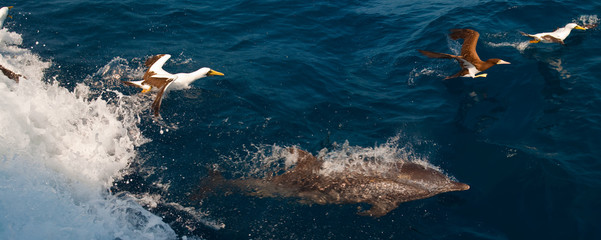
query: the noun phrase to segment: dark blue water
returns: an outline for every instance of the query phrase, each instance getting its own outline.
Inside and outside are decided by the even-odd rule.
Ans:
[[[43,80],[73,92],[79,83],[87,85],[92,93],[88,99],[100,98],[119,109],[138,109],[138,118],[118,118],[124,124],[134,124],[149,142],[135,145],[135,155],[112,184],[110,196],[130,196],[172,228],[177,236],[214,239],[601,239],[601,106],[601,33],[599,29],[573,30],[565,45],[529,44],[519,31],[531,33],[551,31],[570,22],[596,23],[601,3],[593,1],[342,1],[216,1],[201,3],[190,1],[22,1],[14,4],[4,27],[22,36],[22,47],[52,65],[44,70]],[[272,169],[261,160],[269,157],[273,148],[295,146],[315,154],[347,148],[402,149],[413,157],[427,160],[450,176],[471,186],[471,190],[443,194],[427,199],[405,203],[387,215],[378,219],[356,215],[358,205],[304,205],[292,199],[258,198],[236,194],[211,196],[200,202],[190,198],[202,178],[206,177],[209,169],[218,168],[226,177],[246,177]],[[197,80],[189,90],[173,91],[163,101],[160,119],[153,118],[150,109],[151,97],[140,96],[139,90],[120,84],[121,80],[141,78],[145,58],[164,52],[173,56],[164,67],[168,72],[190,72],[206,65],[226,75]],[[461,44],[447,37],[450,28],[473,28],[481,33],[477,51],[482,59],[499,58],[512,63],[489,68],[487,78],[441,80],[459,70],[457,62],[425,58],[416,49],[457,54]],[[3,219],[0,228],[4,236],[18,238],[24,219]],[[117,93],[136,99],[129,104],[117,103]],[[69,234],[75,239],[86,235]]]

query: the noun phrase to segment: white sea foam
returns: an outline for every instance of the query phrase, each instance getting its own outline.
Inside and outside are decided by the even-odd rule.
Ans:
[[[172,239],[176,237],[172,229],[157,216],[144,209],[133,198],[112,195],[108,191],[114,180],[119,179],[136,155],[135,148],[146,142],[136,124],[140,122],[136,111],[131,111],[118,99],[109,103],[99,97],[92,97],[90,89],[86,84],[78,84],[74,91],[69,91],[56,82],[43,81],[44,71],[51,66],[50,62],[44,61],[28,50],[19,46],[23,40],[19,34],[2,29],[0,33],[0,64],[27,77],[18,84],[0,73],[0,152],[0,231],[0,239]]]
[[[409,77],[407,83],[410,86],[415,86],[416,84],[415,80],[422,76],[431,76],[433,75],[442,78],[446,77],[445,76],[435,70],[428,67],[420,69],[418,68],[413,68],[411,72],[409,73]]]
[[[240,171],[234,173],[234,177],[255,177],[260,178],[274,174],[273,170],[280,169],[283,171],[290,169],[296,164],[297,156],[289,152],[287,147],[283,147],[276,145],[251,145],[251,149],[245,149],[247,156],[239,156],[239,155],[227,157],[223,156],[228,160],[224,162],[233,162]]]
[[[386,143],[372,147],[350,146],[348,142],[345,143],[332,149],[322,149],[317,156],[325,160],[322,168],[319,174],[326,175],[333,175],[341,173],[355,173],[370,176],[380,176],[390,170],[396,163],[403,162],[412,162],[440,171],[440,169],[434,166],[423,156],[417,155],[409,143],[401,144],[401,137],[399,135],[389,139]]]
[[[342,144],[336,144],[331,148],[323,148],[316,156],[324,160],[323,166],[319,173],[323,175],[333,175],[341,173],[355,173],[368,176],[379,176],[389,171],[390,167],[399,162],[410,162],[419,164],[436,170],[442,173],[441,169],[431,164],[428,160],[427,155],[422,155],[415,153],[411,144],[407,142],[402,142],[403,138],[401,134],[391,138],[385,143],[372,147],[351,146],[347,140]],[[242,171],[242,175],[237,177],[263,177],[275,174],[280,174],[287,170],[291,169],[296,163],[298,156],[288,151],[288,147],[283,147],[275,145],[263,145],[261,146],[253,146],[254,149],[247,150],[248,156],[244,157],[237,156],[231,159],[238,158],[243,160],[237,164],[248,166],[242,166],[243,169],[251,169]]]
[[[597,15],[580,15],[577,20],[574,20],[578,23],[585,26],[588,25],[595,25],[599,23],[599,19]]]
[[[486,44],[492,47],[512,47],[516,49],[521,53],[523,53],[526,48],[530,45],[530,42],[528,41],[520,41],[516,42],[504,42],[498,43],[486,42]]]

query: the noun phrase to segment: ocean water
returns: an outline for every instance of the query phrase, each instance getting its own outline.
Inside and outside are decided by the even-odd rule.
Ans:
[[[143,1],[48,1],[3,2],[14,7],[0,32],[0,64],[27,77],[18,84],[0,75],[0,239],[597,239],[601,238],[601,115],[601,33],[599,28],[572,32],[564,46],[553,44],[531,44],[519,32],[548,32],[569,23],[595,24],[601,12],[601,3],[594,1],[400,1],[378,0],[356,1]],[[202,179],[214,168],[229,178],[258,177],[290,166],[281,150],[292,145],[327,159],[327,172],[350,167],[348,156],[419,162],[435,167],[454,179],[471,185],[471,189],[405,203],[385,216],[376,219],[355,214],[367,204],[329,205],[305,205],[293,199],[255,197],[238,194],[219,194],[199,200],[192,197]],[[170,92],[163,101],[160,118],[153,118],[150,107],[154,94],[143,94],[120,81],[140,79],[146,69],[143,64],[147,57],[164,52],[173,55],[164,68],[170,72],[190,72],[206,66],[226,74],[195,81],[190,89]],[[441,80],[459,70],[456,62],[422,56],[417,49],[457,54],[461,45],[447,36],[450,28],[473,28],[481,33],[477,51],[482,59],[500,58],[512,64],[491,67],[486,78]],[[386,166],[360,165],[355,167],[379,169]]]

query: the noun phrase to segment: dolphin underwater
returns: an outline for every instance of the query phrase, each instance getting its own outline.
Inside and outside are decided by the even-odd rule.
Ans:
[[[324,160],[298,148],[288,148],[289,153],[297,155],[296,165],[284,173],[263,178],[233,179],[225,179],[217,172],[212,172],[209,177],[203,179],[197,192],[192,195],[192,199],[201,199],[209,193],[219,190],[227,192],[239,192],[243,194],[260,197],[289,197],[298,198],[300,203],[335,204],[347,204],[366,203],[371,205],[370,209],[358,212],[359,215],[381,217],[398,207],[400,203],[431,197],[438,194],[447,192],[468,190],[470,186],[466,184],[450,180],[447,176],[434,169],[410,162],[398,162],[380,174],[370,174],[359,171],[340,172],[325,174],[320,173],[324,164]]]

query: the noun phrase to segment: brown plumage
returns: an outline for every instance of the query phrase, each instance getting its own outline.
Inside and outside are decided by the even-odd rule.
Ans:
[[[479,57],[476,50],[477,43],[479,36],[479,32],[469,29],[452,29],[450,35],[449,35],[453,40],[464,39],[461,50],[461,55],[459,56],[450,54],[431,52],[430,51],[418,50],[419,52],[428,57],[433,58],[454,59],[458,61],[462,69],[457,73],[444,79],[460,77],[486,77],[486,74],[476,75],[480,72],[484,71],[497,64],[508,64],[510,63],[497,58],[488,59],[487,61],[482,61]]]
[[[26,78],[22,75],[20,74],[18,74],[8,69],[1,65],[0,66],[0,71],[2,71],[2,73],[10,79],[14,80],[15,82],[19,83],[20,77]]]

